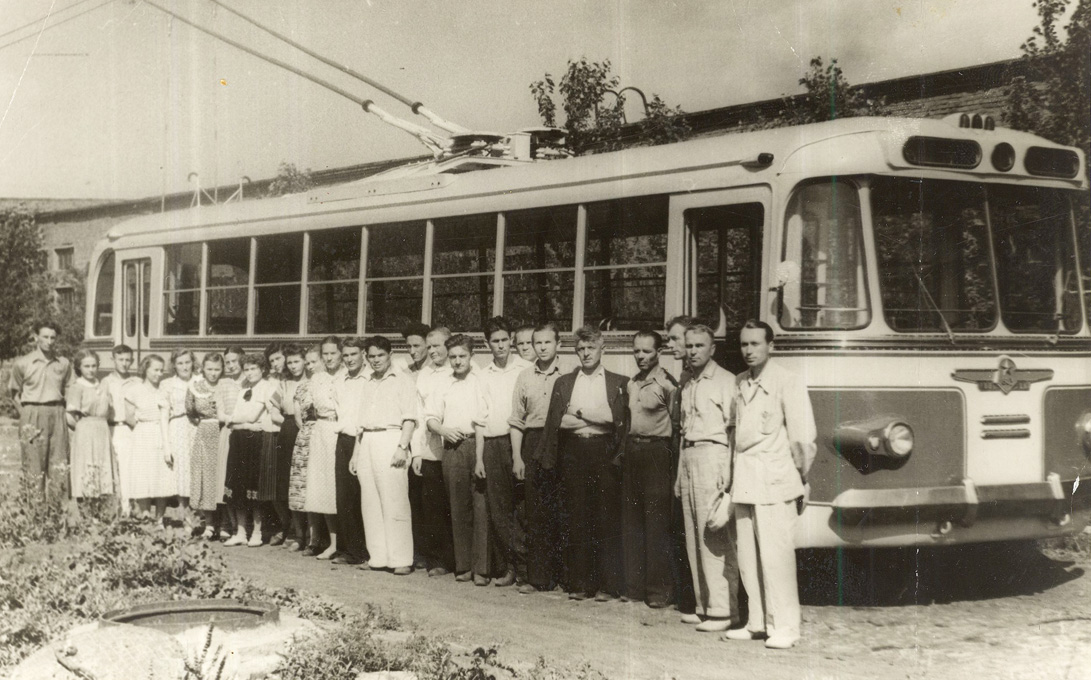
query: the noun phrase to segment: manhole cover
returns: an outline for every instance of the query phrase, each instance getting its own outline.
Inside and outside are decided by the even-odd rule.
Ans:
[[[279,607],[266,602],[224,599],[170,601],[138,605],[108,612],[102,616],[104,624],[128,624],[151,628],[173,634],[203,625],[214,624],[219,629],[228,631],[252,628],[279,621]]]

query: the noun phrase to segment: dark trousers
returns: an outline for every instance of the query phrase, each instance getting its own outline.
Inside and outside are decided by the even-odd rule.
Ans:
[[[359,479],[349,471],[349,463],[352,457],[356,442],[354,437],[339,433],[337,441],[335,457],[335,475],[337,518],[337,539],[338,551],[353,558],[366,559],[367,553],[361,511],[361,499]]]
[[[442,465],[443,477],[449,499],[456,574],[472,570],[476,574],[485,575],[489,574],[488,543],[488,515],[484,481],[475,477],[474,470],[476,464],[475,441],[472,436],[455,445],[445,443]]]
[[[68,498],[70,494],[68,431],[65,415],[65,405],[49,405],[26,404],[21,407],[20,421],[21,435],[29,430],[34,436],[20,436],[23,473],[34,481],[42,498]]]
[[[412,509],[414,524],[414,545],[418,547],[417,551],[429,568],[441,567],[454,571],[455,566],[451,519],[451,508],[443,475],[442,462],[422,459],[421,464],[421,475],[410,474],[411,490],[414,479],[419,490],[418,507]]]
[[[622,488],[623,501],[622,514],[625,582],[625,593],[630,599],[664,605],[670,602],[673,588],[671,518],[671,506],[673,498],[672,455],[669,439],[658,440],[631,439],[624,458]]]
[[[621,535],[621,468],[613,464],[612,436],[606,435],[584,438],[563,434],[559,443],[563,451],[561,471],[562,485],[568,513],[568,539],[566,551],[567,585],[569,591],[590,594],[603,591],[617,596],[623,591]]]
[[[422,541],[426,541],[422,524],[425,520],[423,516],[423,477],[417,475],[410,470],[408,476],[408,496],[411,513],[411,526],[414,549],[414,561],[415,565],[425,560],[422,548]],[[422,459],[422,474],[423,472],[423,461]]]
[[[522,581],[526,577],[526,547],[523,529],[515,520],[515,482],[512,470],[513,459],[510,436],[485,438],[483,459],[486,475],[486,495],[488,506],[489,535],[494,570],[498,576],[509,570],[514,570]]]
[[[544,430],[537,428],[524,431],[522,450],[525,463],[525,475],[522,513],[527,547],[526,566],[527,570],[526,581],[541,590],[548,590],[563,581],[563,573],[565,513],[560,498],[560,483],[558,469],[543,469],[534,455]]]

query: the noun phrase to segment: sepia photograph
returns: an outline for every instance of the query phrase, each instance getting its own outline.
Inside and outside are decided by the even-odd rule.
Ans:
[[[0,677],[12,680],[798,680],[1091,679],[1091,0],[550,0],[0,0]]]

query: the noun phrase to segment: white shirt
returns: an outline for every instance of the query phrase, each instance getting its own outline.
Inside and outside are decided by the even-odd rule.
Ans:
[[[438,367],[429,361],[415,376],[418,417],[420,425],[416,428],[411,444],[412,456],[430,460],[442,460],[443,442],[441,438],[425,426],[425,412],[430,396],[445,379],[449,379],[452,374],[452,370],[448,364]]]
[[[580,368],[577,373],[569,403],[568,412],[572,414],[579,412],[585,415],[597,415],[596,420],[601,419],[612,421],[613,416],[608,402],[605,375],[605,369],[601,364],[589,375]],[[581,427],[572,431],[577,434],[608,434],[613,431],[610,426],[595,424]]]
[[[486,437],[508,436],[510,429],[508,421],[511,414],[514,391],[520,373],[533,365],[513,353],[508,358],[505,367],[501,368],[493,361],[483,368],[480,374],[482,380],[487,417],[484,422],[474,423],[484,427]],[[605,386],[602,391],[605,395]]]
[[[426,420],[438,420],[443,426],[456,429],[466,433],[473,433],[474,423],[478,421],[483,422],[487,416],[481,380],[479,375],[471,371],[463,378],[456,378],[452,373],[446,375],[430,396],[426,411]]]

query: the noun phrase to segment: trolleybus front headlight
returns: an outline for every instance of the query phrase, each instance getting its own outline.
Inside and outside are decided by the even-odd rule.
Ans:
[[[862,453],[872,456],[886,457],[894,461],[904,461],[912,452],[914,445],[914,434],[910,425],[900,416],[883,415],[860,421],[843,422],[836,428],[835,439],[838,450],[843,454]]]
[[[1086,410],[1078,418],[1075,424],[1075,428],[1077,439],[1084,453],[1087,457],[1091,458],[1091,410]]]

